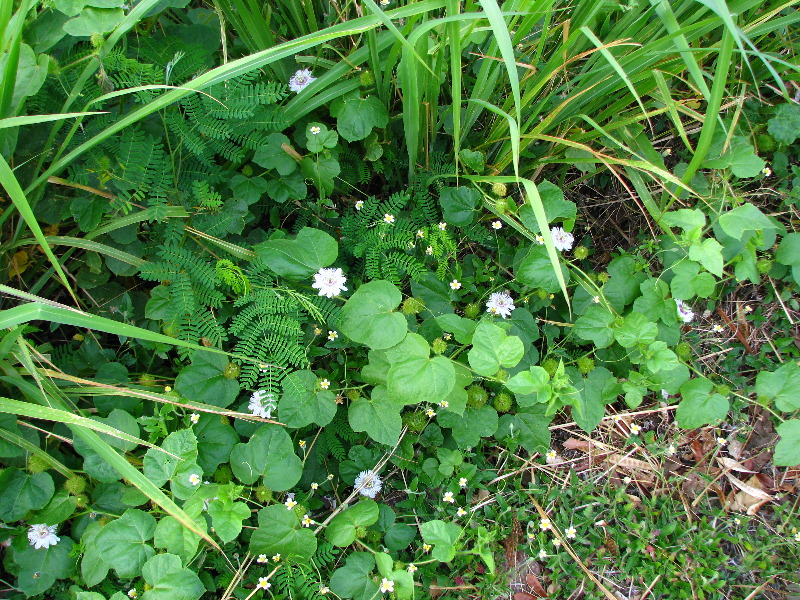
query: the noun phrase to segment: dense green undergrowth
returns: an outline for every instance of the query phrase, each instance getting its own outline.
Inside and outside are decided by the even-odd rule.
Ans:
[[[796,590],[798,548],[797,475],[800,453],[798,337],[800,265],[797,73],[794,3],[536,1],[306,2],[140,2],[1,1],[0,181],[9,199],[0,218],[4,263],[0,421],[0,510],[5,596],[86,600],[236,598],[491,598],[514,592],[521,598],[748,598]],[[630,229],[594,217],[608,203],[620,205]]]

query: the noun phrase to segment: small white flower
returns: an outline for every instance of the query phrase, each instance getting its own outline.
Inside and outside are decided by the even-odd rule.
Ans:
[[[576,528],[572,526],[571,526],[565,530],[565,534],[568,539],[575,539],[577,532]]]
[[[426,254],[429,255],[433,255],[433,248],[432,246],[428,246],[426,249]]]
[[[425,413],[428,418],[432,418],[436,416],[436,413],[433,409],[429,408],[425,411]]]
[[[301,522],[304,527],[309,527],[314,523],[313,519],[310,518],[308,514],[305,514]]]
[[[572,249],[574,241],[574,237],[571,233],[567,232],[561,227],[553,227],[551,230],[551,234],[555,248],[561,251],[567,251]]]
[[[455,503],[455,500],[453,492],[449,491],[444,494],[443,498],[443,502],[450,503],[452,504]]]
[[[724,327],[722,325],[718,324],[714,324],[712,328],[712,330],[716,333],[720,333],[724,331]]]
[[[592,298],[592,302],[596,304],[599,304],[600,302],[601,301],[599,296],[595,296]]]
[[[329,593],[330,591],[330,589],[326,586],[321,586],[318,592],[321,595],[325,595]]]
[[[541,530],[545,531],[551,529],[552,525],[552,524],[549,518],[542,518],[540,521],[539,526]]]
[[[355,489],[362,495],[371,498],[375,498],[382,488],[382,481],[378,474],[371,470],[364,470],[356,478],[354,484]]]
[[[277,554],[273,555],[272,560],[274,562],[279,562],[281,559],[281,554],[279,553],[275,553]]]
[[[416,237],[419,238],[423,238],[424,236],[424,231],[420,229],[419,228],[416,232]]]
[[[131,588],[127,593],[128,598],[134,599],[138,598],[138,593],[136,589],[135,588]]]
[[[663,400],[667,401],[670,397],[670,395],[668,391],[664,389],[661,389],[661,393]]]
[[[695,315],[693,311],[682,300],[676,299],[677,312],[679,317],[683,322],[688,323],[693,321]]]
[[[794,541],[800,543],[800,532],[796,532],[798,533],[795,533],[793,537],[794,537]]]
[[[438,224],[438,228],[443,231],[446,229],[447,225],[445,222],[439,222]]]
[[[312,76],[310,69],[299,69],[289,80],[289,86],[290,90],[298,93],[317,79]]]
[[[562,544],[561,540],[557,538],[556,537],[553,541],[553,545],[557,548],[561,546]]]
[[[260,577],[258,581],[257,588],[262,589],[269,589],[271,586],[271,582],[270,584],[267,577]]]
[[[544,244],[544,237],[540,234],[536,234],[535,236],[535,240],[537,244],[542,245]]]
[[[492,228],[496,230],[497,230],[501,229],[503,225],[501,221],[500,220],[496,220],[492,222]]]
[[[444,333],[442,336],[442,339],[446,341],[450,341],[452,338],[452,334],[448,333]]]
[[[362,200],[358,200],[355,204],[355,206],[356,210],[360,211],[363,207],[364,205],[364,201]]]
[[[257,559],[256,562],[259,563],[266,563],[268,560],[266,554],[260,554]]]
[[[307,444],[306,440],[300,440],[298,443],[299,447],[301,448],[305,448]]]
[[[297,503],[294,499],[290,498],[284,503],[288,510],[292,510],[296,505],[297,507]]]
[[[511,316],[511,312],[516,309],[512,297],[506,292],[495,292],[490,295],[490,299],[486,302],[487,312],[500,316],[505,319]]]
[[[380,0],[380,5],[386,7],[384,6],[388,6],[390,4],[390,0]]]
[[[557,454],[556,450],[552,449],[550,449],[546,454],[546,459],[549,460],[554,460],[557,458]]]
[[[330,389],[330,381],[327,379],[322,379],[319,384],[321,389],[326,390]]]
[[[386,213],[383,218],[383,221],[388,224],[394,224],[396,219],[394,215]]]
[[[37,550],[42,548],[46,549],[57,544],[61,539],[56,535],[57,527],[44,524],[35,524],[30,526],[27,534],[30,544]]]
[[[256,416],[267,419],[271,419],[271,413],[277,408],[277,401],[274,395],[264,390],[258,390],[251,395],[248,408],[254,416]]]
[[[633,435],[637,435],[642,431],[642,427],[635,423],[633,423],[629,426],[630,432]]]
[[[753,309],[751,306],[747,305],[745,305],[743,309],[745,313],[749,313],[753,311]]]
[[[338,337],[338,332],[333,330],[329,330],[328,332],[328,336],[327,336],[330,341],[335,341]]]
[[[380,591],[383,593],[390,593],[394,592],[394,581],[388,579],[384,577],[380,585]]]
[[[430,551],[432,547],[430,544],[424,543],[422,547],[424,552],[426,553]]]
[[[410,563],[407,568],[407,571],[412,574],[418,570],[418,567],[412,563]]]
[[[545,560],[543,559],[547,558],[547,552],[545,549],[541,549],[538,554],[538,556],[540,560]]]
[[[603,518],[595,523],[595,526],[601,527],[605,527],[607,524],[607,523]]]
[[[194,473],[190,475],[188,479],[189,481],[193,486],[198,486],[201,481],[201,479],[199,475]]]
[[[334,476],[333,474],[328,474],[327,477],[328,481],[333,480]]]
[[[632,482],[633,481],[631,477],[630,476],[626,476],[623,478],[623,482],[627,485],[630,485]]]
[[[717,437],[716,439],[716,443],[720,446],[725,446],[728,442],[728,440],[726,438],[722,437]]]
[[[310,486],[312,490],[316,490],[315,491],[319,488],[319,484],[315,482],[312,482]]]
[[[534,532],[528,532],[527,535],[528,540],[532,541],[536,537]]]
[[[674,444],[670,444],[665,451],[666,456],[671,456],[675,455],[677,450]]]
[[[311,287],[319,290],[319,296],[324,296],[331,298],[348,289],[345,285],[346,281],[346,277],[344,276],[341,268],[321,268],[314,276],[314,282]]]
[[[459,486],[462,488],[466,488],[468,484],[468,479],[464,477],[461,477],[459,480]]]
[[[314,333],[315,335],[319,335],[322,334],[323,330],[318,327],[315,326],[314,329]]]
[[[459,507],[456,514],[457,514],[458,517],[462,517],[466,515],[467,513],[467,512],[463,507]]]
[[[318,126],[313,126],[309,128],[312,135],[317,135],[321,132],[321,128]]]
[[[199,413],[192,413],[190,416],[190,421],[192,424],[196,424],[200,421],[200,417]]]
[[[767,177],[769,177],[772,173],[772,171],[770,167],[769,166],[765,166],[762,170],[762,173]]]
[[[450,286],[452,290],[456,290],[461,289],[462,285],[459,281],[454,279],[451,283],[450,281]]]
[[[440,405],[441,408],[448,408],[449,406],[449,402],[446,400],[442,400],[439,405]]]

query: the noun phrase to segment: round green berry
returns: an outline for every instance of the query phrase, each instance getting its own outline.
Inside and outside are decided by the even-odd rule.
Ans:
[[[223,376],[227,379],[232,380],[238,378],[241,372],[241,367],[237,364],[233,362],[228,362],[223,371]]]
[[[298,504],[292,509],[298,518],[298,519],[302,519],[308,512],[308,507],[302,504]]]
[[[401,307],[401,312],[407,316],[419,314],[425,307],[423,302],[418,299],[414,297],[408,297],[403,303]]]
[[[98,49],[104,45],[105,39],[103,35],[99,33],[95,33],[90,36],[90,44],[94,49]]]
[[[230,483],[233,477],[233,475],[230,465],[224,464],[219,466],[213,475],[214,481],[220,484],[225,484]]]
[[[43,472],[50,468],[50,464],[43,458],[37,455],[31,455],[28,460],[27,466],[27,470],[32,474]]]
[[[359,82],[362,87],[367,87],[372,86],[375,82],[375,78],[373,73],[369,70],[363,70],[359,76]]]
[[[494,374],[494,379],[499,380],[497,381],[503,382],[507,381],[510,375],[509,375],[508,371],[502,368],[501,368]]]
[[[597,280],[601,283],[607,283],[610,278],[609,274],[606,272],[602,272],[597,275]]]
[[[361,397],[361,393],[360,390],[356,389],[349,389],[345,394],[349,400],[354,401]]]
[[[381,532],[377,530],[373,529],[367,529],[366,541],[373,543],[377,542],[381,540]]]
[[[507,196],[508,192],[506,184],[499,182],[494,182],[491,189],[494,195],[499,198],[503,198]]]
[[[241,172],[245,177],[250,177],[254,174],[253,167],[249,164],[247,164],[242,167]]]
[[[263,504],[267,504],[271,502],[273,498],[273,493],[271,489],[265,486],[261,485],[256,488],[255,493],[256,498],[259,502]]]
[[[537,289],[535,293],[538,298],[542,299],[546,299],[549,297],[549,293],[543,289]]]
[[[584,246],[578,246],[573,253],[576,259],[583,260],[587,258],[589,254],[589,249]]]
[[[467,405],[473,408],[478,408],[486,404],[488,400],[488,393],[483,387],[477,384],[473,384],[467,388]]]
[[[432,349],[434,353],[438,355],[443,354],[447,350],[448,344],[444,339],[440,337],[435,339],[432,343]]]
[[[559,363],[555,358],[549,358],[541,363],[541,367],[546,371],[551,378],[552,378],[558,369]]]
[[[367,528],[363,526],[358,526],[355,531],[357,539],[364,539],[367,534]]]
[[[506,392],[500,392],[494,399],[493,403],[493,407],[500,413],[505,413],[510,410],[512,406],[513,400],[510,394]]]
[[[731,393],[732,389],[729,385],[723,384],[721,384],[716,386],[716,392],[721,395],[726,397]]]
[[[81,494],[85,491],[86,487],[86,480],[80,476],[76,475],[68,477],[64,483],[64,489],[71,494],[76,496]]]
[[[89,501],[88,497],[84,494],[81,494],[74,497],[73,500],[77,508],[86,508]]]
[[[756,266],[758,273],[764,275],[769,273],[773,267],[774,261],[769,259],[761,259],[757,261]]]
[[[406,428],[413,433],[421,433],[424,429],[427,423],[427,418],[425,414],[421,412],[407,412],[402,415],[402,423]]]
[[[153,375],[147,373],[143,373],[139,378],[139,385],[151,387],[156,385],[156,377]]]
[[[587,356],[581,356],[577,361],[577,367],[581,374],[586,375],[593,371],[595,368],[595,361],[591,358]]]
[[[471,303],[466,306],[464,311],[466,318],[473,319],[477,318],[481,311],[481,306],[477,303]]]

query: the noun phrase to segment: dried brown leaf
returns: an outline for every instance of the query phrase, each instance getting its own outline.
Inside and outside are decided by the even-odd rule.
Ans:
[[[542,598],[546,598],[547,594],[545,589],[539,580],[537,576],[529,572],[526,576],[526,582],[536,596]]]

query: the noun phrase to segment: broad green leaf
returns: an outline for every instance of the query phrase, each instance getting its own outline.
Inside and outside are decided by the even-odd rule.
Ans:
[[[690,380],[681,386],[680,391],[682,398],[676,411],[676,419],[680,427],[687,429],[694,429],[709,424],[714,424],[726,417],[729,409],[729,401],[723,396],[714,392],[714,384],[709,380],[703,377],[698,377]]]
[[[189,430],[178,430],[168,435],[162,443],[161,450],[154,448],[148,449],[143,460],[143,472],[154,484],[160,487],[173,478],[179,465],[184,462],[193,462],[197,455],[197,440],[193,431]]]
[[[359,90],[354,90],[332,103],[330,107],[330,114],[337,119],[337,130],[342,137],[349,142],[365,139],[374,128],[384,128],[388,123],[388,113],[384,104],[375,96],[369,96],[361,99]]]
[[[792,467],[800,464],[800,419],[792,419],[786,421],[778,426],[776,430],[780,438],[775,448],[774,461],[776,466]]]
[[[494,435],[498,427],[498,414],[490,405],[485,405],[478,408],[467,407],[462,416],[449,411],[441,411],[437,418],[440,426],[452,429],[453,438],[460,448],[472,447],[477,446],[481,438]]]
[[[366,527],[377,522],[379,515],[379,508],[377,503],[370,499],[362,499],[353,506],[336,515],[328,525],[325,531],[326,540],[338,547],[345,547],[353,543],[356,538],[356,528],[361,527]]]
[[[717,128],[706,158],[703,162],[703,168],[723,169],[730,168],[733,175],[740,178],[749,178],[757,176],[767,164],[755,154],[753,145],[747,137],[733,135],[730,139],[723,128]]]
[[[622,312],[625,307],[633,302],[640,294],[640,285],[647,276],[638,269],[635,260],[629,256],[622,256],[612,260],[607,269],[610,279],[603,285],[603,296],[616,311]]]
[[[524,355],[524,346],[519,337],[507,335],[504,329],[488,321],[483,321],[476,327],[473,337],[473,347],[468,354],[468,361],[470,365],[479,375],[487,376],[493,376],[501,366],[505,368],[511,368],[517,365]]]
[[[482,174],[485,168],[486,156],[482,151],[475,151],[464,148],[459,151],[459,157],[466,166],[477,174]]]
[[[89,524],[81,538],[81,542],[84,549],[83,556],[81,560],[81,575],[86,585],[91,587],[101,582],[106,579],[110,566],[103,558],[103,555],[96,543],[96,538],[102,529],[102,525],[96,521]]]
[[[57,525],[67,520],[75,512],[76,506],[75,497],[63,489],[56,492],[45,507],[40,511],[36,515],[30,522],[41,523],[49,525]]]
[[[565,228],[570,232],[574,224],[578,208],[574,202],[566,200],[562,189],[549,181],[544,180],[537,184],[543,207],[548,219],[551,223],[556,222],[562,222]],[[542,231],[530,205],[526,203],[519,210],[519,218],[525,226],[535,233]]]
[[[735,239],[740,241],[745,231],[758,231],[766,229],[775,229],[777,226],[764,215],[757,207],[750,203],[745,203],[723,214],[719,218],[719,223],[725,233]]]
[[[103,215],[108,204],[107,200],[100,197],[92,196],[80,196],[72,200],[70,206],[70,210],[78,225],[81,231],[88,232],[95,230],[102,219]]]
[[[173,554],[160,554],[149,559],[142,568],[142,574],[145,580],[151,587],[147,589],[142,596],[142,600],[198,600],[206,591],[205,587],[195,572],[182,566],[180,558]]]
[[[291,438],[282,426],[270,424],[264,424],[256,431],[247,443],[239,443],[232,450],[230,463],[234,474],[238,480],[246,484],[253,484],[263,475],[265,487],[277,491],[283,491],[291,488],[298,482],[302,474],[302,460],[295,454]]]
[[[310,179],[321,195],[325,196],[330,195],[333,191],[335,183],[335,178],[339,175],[341,168],[340,164],[335,158],[319,155],[315,157],[310,156],[303,159],[300,164],[301,172],[305,178]]]
[[[306,198],[308,194],[308,189],[304,179],[300,172],[295,172],[289,175],[277,178],[271,180],[266,183],[265,189],[270,198],[275,201],[281,203],[285,203],[288,199],[302,200]]]
[[[293,157],[287,153],[283,146],[290,147],[290,139],[279,133],[272,133],[267,136],[263,145],[258,148],[253,157],[253,162],[267,169],[275,169],[281,177],[285,177],[297,169],[297,163]]]
[[[526,371],[522,371],[509,379],[505,384],[508,389],[516,394],[525,395],[537,394],[547,388],[550,381],[550,376],[544,368],[537,366],[532,366]]]
[[[651,374],[661,371],[671,371],[679,366],[680,362],[675,353],[669,349],[664,341],[658,340],[649,345],[645,353],[645,365]]]
[[[184,565],[188,565],[190,561],[197,551],[201,538],[171,516],[165,516],[160,519],[156,527],[154,535],[154,547],[164,549],[169,553],[177,555],[182,561]],[[205,531],[206,527],[205,519],[197,519],[195,522],[197,527]],[[220,535],[221,539],[226,542],[230,541]]]
[[[455,384],[455,370],[451,360],[440,355],[432,358],[424,357],[411,357],[393,364],[388,373],[387,384],[389,398],[392,402],[404,405],[414,405],[425,402],[438,404],[450,394]]]
[[[767,123],[768,132],[779,142],[786,145],[792,144],[800,135],[800,107],[794,102],[786,102],[777,107],[774,117],[770,119]]]
[[[443,211],[443,217],[446,222],[450,224],[463,227],[472,223],[475,218],[476,208],[480,201],[480,193],[475,188],[463,187],[445,187],[441,189],[440,194],[439,201]]]
[[[712,238],[708,238],[699,243],[694,243],[689,249],[689,258],[700,263],[704,268],[718,277],[722,277],[723,273],[723,265],[722,248],[721,244]]]
[[[700,273],[700,266],[696,263],[692,261],[683,261],[674,265],[672,269],[674,276],[670,284],[671,291],[674,298],[682,300],[689,300],[697,296],[704,298],[708,298],[714,291],[716,284],[716,280],[710,273],[704,272]]]
[[[642,315],[646,315],[647,319],[655,324],[659,319],[670,325],[677,323],[677,315],[674,301],[667,298],[669,293],[669,286],[665,281],[653,278],[648,278],[639,285],[641,294],[633,303],[633,311]]]
[[[73,575],[76,569],[77,556],[75,552],[74,543],[68,536],[60,535],[60,540],[57,544],[38,549],[24,541],[26,547],[21,551],[15,551],[13,554],[15,562],[19,565],[19,572],[17,580],[17,587],[26,597],[37,596],[45,592],[59,579],[66,579]],[[60,597],[54,594],[51,598]]]
[[[658,334],[658,329],[655,323],[650,321],[645,315],[638,312],[633,312],[626,316],[623,323],[614,330],[613,334],[618,343],[625,348],[631,348],[640,344],[647,345],[653,342],[656,338]]]
[[[251,511],[245,502],[234,502],[227,498],[219,498],[213,500],[209,503],[208,512],[212,519],[212,524],[215,531],[223,542],[228,543],[237,538],[241,532],[242,528],[242,522],[251,516]]]
[[[290,373],[282,382],[283,394],[278,406],[279,419],[289,427],[297,429],[315,423],[321,426],[326,426],[332,420],[336,413],[337,407],[334,394],[327,390],[321,390],[318,386],[319,380],[315,374],[310,371],[303,370]]]
[[[89,37],[95,34],[105,34],[115,29],[125,16],[123,9],[107,9],[87,7],[82,10],[78,16],[66,22],[63,26],[63,30],[67,33],[75,37]]]
[[[247,177],[238,173],[230,178],[229,186],[235,198],[243,200],[248,205],[252,205],[259,201],[265,192],[267,191],[268,183],[263,177]],[[279,181],[285,178],[280,178]]]
[[[47,472],[42,472],[31,475],[12,467],[8,467],[0,475],[0,519],[7,522],[12,522],[22,519],[30,510],[37,510],[45,507],[53,496],[55,489],[52,477]]]
[[[532,288],[538,288],[550,293],[558,292],[560,289],[558,278],[551,262],[545,246],[541,245],[534,245],[515,269],[515,275],[520,282]],[[566,281],[569,281],[569,272],[564,265],[561,265],[562,272]]]
[[[393,524],[387,531],[384,537],[384,544],[389,550],[394,552],[405,549],[409,546],[416,536],[416,532],[414,528],[406,524]]]
[[[679,227],[685,232],[690,232],[696,230],[701,229],[705,226],[706,220],[705,214],[700,209],[678,209],[680,210],[664,213],[661,217],[660,224],[669,227]]]
[[[591,372],[583,381],[576,385],[578,393],[567,398],[572,406],[572,417],[581,429],[588,433],[592,432],[597,426],[605,415],[605,405],[615,400],[621,390],[616,378],[606,368],[598,367]]]
[[[341,598],[357,600],[370,600],[379,597],[379,587],[370,575],[375,566],[373,555],[366,552],[354,552],[347,557],[345,565],[336,570],[331,577],[330,586],[332,593]]]
[[[295,559],[304,562],[310,561],[317,547],[317,541],[312,529],[301,527],[300,520],[294,511],[281,504],[267,506],[258,513],[258,527],[251,537],[250,544],[250,552],[255,555],[262,554],[272,555],[279,553],[282,557]]]
[[[189,400],[224,408],[230,406],[236,398],[240,388],[237,380],[225,377],[224,372],[229,361],[225,355],[207,352],[195,352],[192,360],[192,364],[183,368],[176,379],[175,388],[181,395]]]
[[[117,573],[119,577],[127,579],[139,576],[145,562],[155,554],[154,548],[146,543],[153,538],[156,526],[156,521],[149,513],[136,509],[128,509],[122,516],[106,525],[96,536],[95,543],[103,560],[111,566]]]
[[[592,305],[587,308],[585,313],[576,320],[573,331],[578,336],[584,340],[593,342],[597,348],[606,348],[614,341],[614,331],[612,327],[616,317],[605,307],[598,305]]]
[[[789,412],[800,409],[800,368],[795,361],[791,360],[781,366],[773,372],[765,371],[759,372],[756,379],[756,391],[760,399],[773,403],[780,411]]]
[[[354,342],[365,344],[373,349],[388,349],[402,341],[407,332],[407,322],[402,313],[394,312],[403,299],[400,291],[391,283],[381,280],[374,280],[360,286],[347,302],[342,311],[341,331]]]
[[[321,268],[327,267],[335,261],[338,255],[338,245],[335,239],[321,230],[305,227],[298,234],[294,240],[287,239],[269,240],[255,246],[254,250],[259,259],[272,271],[280,276],[295,279],[304,279],[309,278]]]
[[[516,414],[506,414],[501,417],[495,437],[499,439],[509,437],[515,440],[526,450],[531,453],[537,452],[541,453],[549,451],[551,443],[551,436],[549,427],[552,417],[545,414],[546,408],[543,404],[518,410]]]
[[[433,558],[441,562],[450,562],[455,556],[456,548],[455,546],[461,536],[462,532],[461,528],[457,525],[451,522],[447,522],[440,520],[431,520],[420,524],[420,531],[424,541],[434,547],[431,553]]]
[[[193,427],[197,440],[197,463],[202,469],[204,473],[213,473],[220,464],[228,462],[233,448],[239,440],[239,436],[233,428],[224,422],[222,416],[214,414],[202,413],[198,424]]]
[[[471,344],[473,333],[477,324],[474,320],[466,318],[453,314],[444,314],[436,317],[436,321],[439,326],[444,332],[451,333],[460,344]]]
[[[330,149],[335,147],[338,143],[338,134],[334,131],[330,130],[323,123],[313,122],[306,125],[306,145],[308,150],[314,153],[318,153],[326,148]]]
[[[402,422],[399,406],[389,401],[385,388],[380,386],[373,389],[371,398],[360,397],[351,403],[348,410],[348,419],[353,431],[359,432],[365,431],[375,441],[381,444],[392,446],[397,443],[402,429]]]

